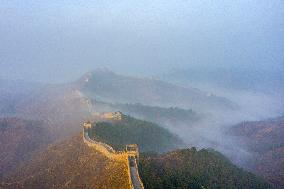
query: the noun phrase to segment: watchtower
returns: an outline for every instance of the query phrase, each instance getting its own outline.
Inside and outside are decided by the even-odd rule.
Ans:
[[[84,125],[84,129],[88,129],[92,127],[92,125],[90,121],[86,121],[88,122],[84,122],[83,127]]]
[[[118,120],[118,121],[122,120],[122,113],[118,111],[118,112],[113,113],[113,118],[114,120]]]
[[[137,159],[138,162],[139,160],[139,149],[137,144],[129,144],[127,145],[126,146],[126,151],[128,155],[128,156],[133,157]]]
[[[102,118],[109,120],[115,121],[119,121],[122,120],[122,113],[120,112],[107,112],[102,114]]]

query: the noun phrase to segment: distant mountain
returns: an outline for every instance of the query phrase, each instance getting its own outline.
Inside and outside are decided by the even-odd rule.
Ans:
[[[136,117],[159,123],[168,128],[178,124],[190,125],[197,121],[207,116],[224,116],[224,112],[233,115],[237,106],[228,99],[212,95],[194,88],[187,88],[181,87],[161,81],[147,78],[138,78],[119,75],[110,71],[102,70],[98,70],[86,74],[78,80],[74,82],[64,84],[44,85],[35,85],[26,83],[22,85],[27,87],[28,93],[20,94],[18,90],[13,92],[12,87],[17,84],[6,84],[7,92],[0,91],[0,109],[0,116],[15,116],[28,119],[45,120],[53,135],[58,135],[58,138],[71,136],[80,130],[79,126],[81,122],[92,117],[92,112],[120,110]],[[63,128],[64,132],[56,132],[62,130]]]
[[[6,80],[0,79],[0,93],[5,92],[15,93],[22,94],[29,94],[29,93],[38,89],[44,86],[46,84],[35,82],[31,82],[20,80]]]
[[[80,125],[81,123],[90,117],[90,106],[89,99],[84,96],[81,92],[66,85],[49,85],[35,92],[30,94],[30,96],[20,103],[17,104],[16,109],[16,116],[32,119],[43,120],[48,123],[48,127],[51,133],[58,138],[62,138],[69,137],[79,132],[81,128]]]
[[[279,188],[284,188],[284,117],[278,117],[280,118],[269,119],[264,121],[248,122],[244,122],[240,124],[235,126],[231,129],[229,133],[237,138],[239,142],[246,149],[253,154],[252,160],[249,163],[250,168],[256,173],[263,176],[272,183]]]
[[[168,107],[179,107],[187,109],[192,109],[198,112],[216,112],[216,110],[232,110],[237,107],[230,100],[207,93],[194,88],[185,88],[165,82],[147,78],[138,78],[119,75],[107,70],[98,70],[86,74],[74,84],[79,88],[79,90],[89,97],[100,101],[114,103],[140,103],[146,105]]]
[[[156,123],[162,127],[168,129],[172,132],[177,133],[182,129],[181,125],[182,126],[186,125],[187,128],[193,127],[197,123],[201,121],[206,118],[206,115],[200,114],[190,109],[184,109],[176,107],[169,107],[169,108],[154,106],[149,106],[138,103],[132,104],[127,104],[115,103],[115,104],[96,101],[92,101],[92,103],[97,110],[104,112],[109,112],[120,111],[126,114],[136,118]]]
[[[190,109],[184,109],[176,107],[172,107],[166,108],[155,106],[148,106],[141,104],[137,103],[135,104],[115,104],[112,106],[127,114],[134,114],[136,118],[137,117],[141,117],[141,119],[146,119],[157,123],[164,124],[168,123],[174,125],[174,124],[178,125],[180,123],[187,123],[187,124],[196,122],[202,119],[202,115],[201,115]]]
[[[93,135],[98,141],[102,141],[120,150],[123,150],[127,144],[138,144],[139,148],[141,152],[145,152],[149,151],[156,152],[164,152],[175,149],[184,145],[181,139],[180,139],[175,135],[171,133],[167,130],[161,127],[156,124],[149,122],[140,120],[129,116],[123,115],[122,120],[113,122],[99,122],[93,127],[92,131]]]
[[[41,149],[45,147],[52,141],[52,137],[48,131],[48,130],[44,128],[44,123],[39,121],[24,120],[17,118],[0,118],[0,160],[1,158],[0,165],[0,179],[6,176],[24,161],[28,159],[36,152]]]
[[[252,91],[269,93],[284,92],[283,84],[284,78],[283,70],[271,69],[259,70],[261,69],[246,69],[238,67],[229,68],[213,67],[201,67],[196,66],[188,69],[177,69],[171,72],[161,75],[159,78],[163,80],[175,83],[182,84],[182,86],[189,85],[198,86],[202,85],[207,86],[222,88],[229,90],[247,90]]]
[[[202,150],[198,151],[194,148],[190,149],[179,150],[160,155],[150,154],[145,154],[140,158],[139,171],[145,188],[150,189],[164,189],[187,188],[196,189],[215,188],[250,189],[254,188],[263,189],[273,188],[269,184],[262,179],[257,177],[250,173],[238,168],[218,152],[210,150]]]
[[[233,67],[229,68],[221,67],[214,67],[194,66],[187,69],[175,69],[156,78],[184,87],[195,87],[204,91],[210,91],[214,94],[227,98],[238,105],[238,112],[240,116],[237,121],[248,120],[260,120],[281,115],[283,114],[284,104],[283,98],[284,92],[284,70],[279,70],[271,68],[266,70],[259,68],[251,69],[247,69],[239,67]],[[222,119],[226,119],[227,116],[234,115],[235,118],[238,117],[235,113],[226,114],[226,111],[222,111],[226,116]]]
[[[203,93],[195,89],[187,89],[176,87],[176,86],[153,80],[121,76],[108,71],[98,71],[92,72],[90,82],[85,83],[88,78],[88,74],[75,83],[47,85],[38,85],[30,86],[27,82],[22,85],[27,87],[27,90],[22,89],[23,95],[18,92],[22,90],[13,91],[12,88],[16,85],[13,81],[11,85],[7,82],[5,91],[0,91],[0,108],[0,116],[15,116],[28,119],[43,120],[48,123],[47,125],[52,133],[59,138],[71,136],[81,130],[80,125],[83,121],[92,117],[92,112],[103,111],[124,111],[136,117],[160,123],[167,127],[174,124],[183,123],[188,124],[193,122],[204,116],[199,114],[192,108],[199,98],[204,107],[198,102],[198,110],[201,110],[214,112],[215,108],[211,105],[215,103],[217,109],[232,109],[230,102],[218,97],[208,97]],[[160,106],[153,106],[155,103],[153,98],[148,98],[147,94],[152,94],[158,98],[164,100],[159,102]],[[132,93],[136,90],[135,81],[145,87],[140,89],[141,93],[136,99],[137,94]],[[134,99],[129,102],[135,102],[134,105],[121,103],[122,99]],[[127,93],[118,95],[118,85],[125,85],[121,92]],[[179,105],[190,107],[189,109],[173,108],[167,105],[174,105],[175,108]],[[136,103],[141,100],[143,103],[147,103],[150,105],[140,104]],[[172,90],[181,90],[176,95]],[[108,96],[112,96],[111,104],[108,100]],[[188,102],[175,104],[175,102],[184,101]],[[179,119],[175,116],[183,117],[183,119]],[[192,94],[197,100],[191,98]],[[122,79],[122,84],[118,81]],[[207,104],[207,100],[212,103]],[[219,108],[218,103],[222,105]],[[204,108],[208,105],[210,108]],[[164,95],[163,90],[166,90]]]
[[[21,100],[22,99],[26,97],[25,95],[21,94],[17,94],[5,91],[1,91],[0,96],[0,113],[1,117],[5,117],[10,116],[16,113],[16,106]]]
[[[115,162],[108,159],[93,149],[84,144],[81,134],[65,141],[50,146],[44,151],[34,156],[23,165],[16,170],[1,184],[3,188],[8,189],[20,188],[39,189],[37,188],[45,189],[72,188],[77,189],[79,188],[86,189],[90,188],[95,189],[106,189],[111,188],[124,189],[128,189],[128,177],[125,165],[119,162]]]
[[[43,85],[43,84],[38,83],[26,82],[18,80],[17,81],[3,80],[0,79],[0,117],[15,116],[17,103],[18,104],[26,99],[30,94],[44,86]]]
[[[67,84],[53,84],[55,85],[47,84],[34,83],[19,81],[12,81],[0,80],[0,117],[14,117],[29,120],[43,121],[45,129],[50,132],[55,139],[61,139],[72,136],[80,131],[80,123],[90,117],[90,107],[88,103],[88,99],[79,91],[71,87]]]

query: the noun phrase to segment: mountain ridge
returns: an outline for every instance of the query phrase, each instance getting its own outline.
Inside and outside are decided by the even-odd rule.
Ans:
[[[145,105],[154,105],[167,107],[174,106],[178,106],[184,108],[191,108],[205,111],[206,107],[210,110],[213,107],[221,107],[230,110],[236,108],[236,105],[227,99],[222,97],[218,97],[193,88],[187,88],[179,86],[159,80],[147,78],[143,78],[120,75],[110,71],[103,71],[98,70],[89,72],[83,76],[78,80],[73,85],[79,87],[81,91],[85,92],[88,97],[106,102],[129,103],[141,103]]]

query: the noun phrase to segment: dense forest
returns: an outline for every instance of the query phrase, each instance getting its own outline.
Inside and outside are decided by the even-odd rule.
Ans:
[[[151,151],[154,152],[164,152],[175,149],[182,146],[183,144],[182,142],[176,135],[172,134],[167,130],[154,123],[144,121],[127,116],[124,115],[122,121],[112,122],[101,122],[97,123],[92,129],[92,134],[97,140],[102,141],[110,145],[119,150],[123,150],[126,144],[138,144],[140,151],[145,152]]]
[[[272,187],[262,179],[233,165],[229,160],[219,153],[213,150],[207,150],[203,149],[198,151],[194,148],[189,149],[179,150],[160,155],[154,154],[143,154],[140,159],[139,170],[140,175],[146,189],[176,189],[178,188],[183,189],[187,188],[194,189],[208,189],[221,188],[240,189],[238,188],[247,189],[255,188],[260,189],[268,189]]]

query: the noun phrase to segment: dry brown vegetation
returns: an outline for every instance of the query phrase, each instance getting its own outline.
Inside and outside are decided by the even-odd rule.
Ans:
[[[279,188],[284,188],[284,116],[279,118],[263,121],[249,122],[245,122],[241,124],[235,126],[230,132],[234,135],[239,137],[240,142],[243,146],[245,148],[252,153],[254,157],[250,163],[252,171],[264,177],[269,181]]]
[[[25,120],[17,118],[1,118],[0,121],[0,179],[5,176],[11,171],[17,167],[23,161],[31,157],[31,155],[41,148],[46,147],[48,143],[50,143],[51,139],[49,134],[47,130],[42,127],[42,122],[36,121]]]
[[[109,160],[101,154],[83,143],[82,136],[80,135],[60,143],[50,146],[43,152],[35,156],[8,178],[2,186],[5,188],[39,188],[43,189],[48,188],[57,188],[55,189],[64,188],[78,188],[109,189],[113,188],[117,189],[121,188],[125,189],[129,188],[128,184],[127,165]]]

